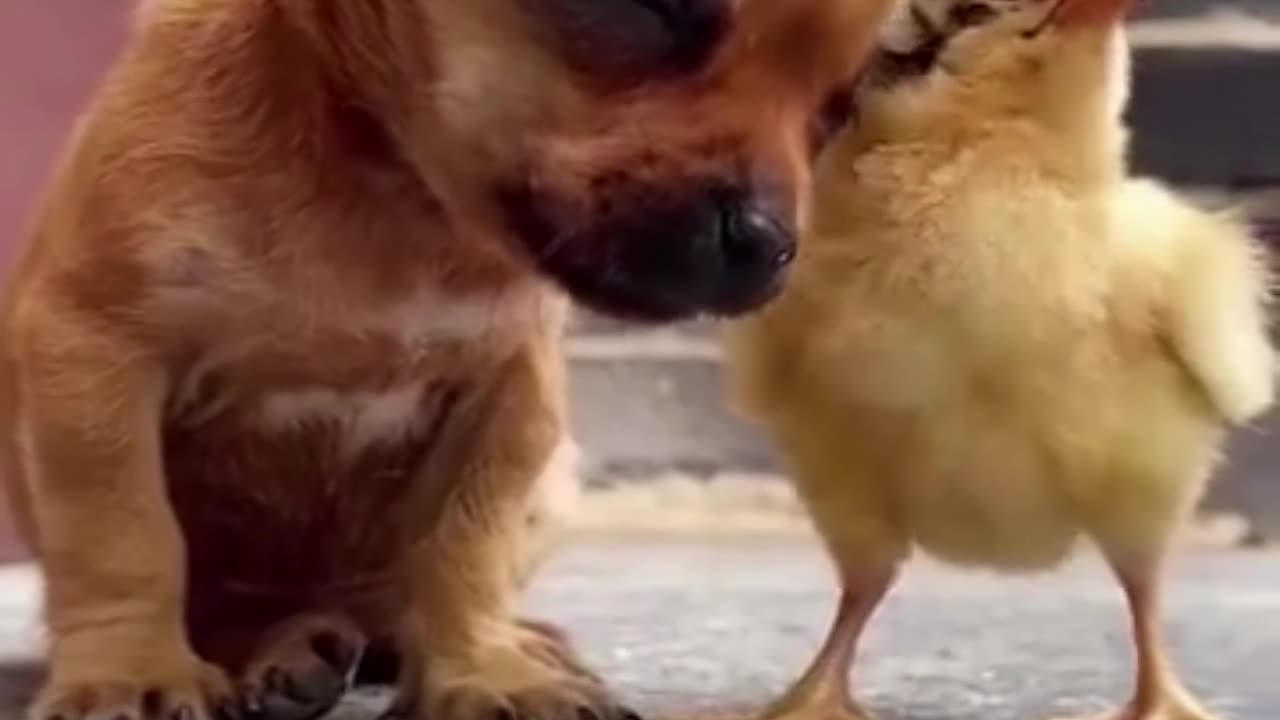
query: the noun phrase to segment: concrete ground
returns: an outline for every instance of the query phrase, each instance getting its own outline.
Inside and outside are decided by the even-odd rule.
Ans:
[[[559,621],[575,634],[586,656],[614,683],[624,697],[651,718],[724,711],[733,715],[764,702],[796,673],[820,640],[835,591],[821,554],[808,539],[792,537],[682,538],[581,539],[568,546],[547,569],[527,599],[530,613]],[[1124,611],[1115,588],[1095,561],[1086,558],[1055,574],[1014,580],[947,570],[922,561],[915,564],[873,625],[865,650],[860,685],[869,705],[885,720],[1039,720],[1103,709],[1127,692],[1129,657]],[[1187,680],[1225,720],[1274,720],[1280,717],[1280,552],[1199,549],[1186,551],[1175,568],[1168,608],[1170,641]],[[29,692],[35,672],[30,663],[35,583],[24,570],[0,576],[0,657],[10,661],[0,676],[0,718],[18,718],[20,698]],[[338,714],[341,720],[366,720],[385,699],[372,693],[354,700]]]

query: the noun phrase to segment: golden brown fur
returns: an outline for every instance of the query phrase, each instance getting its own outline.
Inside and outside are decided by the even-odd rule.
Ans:
[[[866,91],[860,120],[833,143],[816,176],[814,221],[787,290],[760,315],[735,323],[729,340],[735,379],[744,407],[773,433],[842,576],[845,594],[828,646],[772,715],[827,718],[862,714],[846,707],[844,677],[857,636],[913,546],[953,563],[1020,572],[1051,567],[1065,557],[1081,534],[1097,542],[1114,565],[1133,607],[1139,670],[1136,694],[1123,720],[1206,720],[1210,717],[1182,689],[1163,657],[1156,628],[1159,570],[1172,534],[1199,498],[1228,424],[1247,422],[1272,403],[1274,366],[1263,317],[1266,277],[1257,248],[1238,219],[1201,212],[1152,181],[1126,178],[1121,117],[1128,82],[1122,36],[1114,21],[1122,1],[1065,0],[1039,36],[1024,37],[1051,5],[1035,1],[950,37],[926,75]]]
[[[414,717],[488,718],[497,710],[546,719],[619,712],[553,631],[513,619],[515,594],[540,553],[521,530],[542,478],[564,474],[551,453],[565,444],[559,335],[564,302],[553,282],[606,309],[656,318],[697,312],[694,304],[646,307],[648,289],[620,299],[573,283],[573,272],[616,273],[617,240],[593,227],[606,210],[644,217],[644,197],[666,187],[679,200],[695,181],[744,173],[765,187],[784,227],[799,223],[809,169],[808,130],[823,99],[853,78],[886,4],[881,0],[750,0],[714,6],[729,22],[702,59],[698,35],[676,69],[594,47],[599,66],[575,64],[564,44],[591,34],[556,30],[588,15],[584,0],[151,0],[142,4],[130,42],[79,126],[38,214],[0,315],[0,461],[21,526],[45,570],[52,665],[33,717],[204,717],[247,710],[286,720],[309,717],[334,703],[361,648],[401,655],[401,705]],[[532,230],[508,205],[511,195],[538,207]],[[608,14],[591,16],[604,37],[623,25]],[[634,19],[642,6],[619,1],[610,11]],[[664,238],[678,254],[685,237]]]

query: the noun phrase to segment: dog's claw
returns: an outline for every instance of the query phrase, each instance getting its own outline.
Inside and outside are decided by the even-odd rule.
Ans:
[[[162,692],[153,688],[142,693],[141,700],[141,715],[147,718],[158,718],[162,713],[164,706],[164,696]],[[119,718],[127,716],[127,714],[122,712],[115,717]]]
[[[33,720],[214,720],[212,709],[218,702],[230,697],[230,686],[223,672],[216,666],[201,662],[190,665],[191,674],[184,676],[173,671],[187,669],[182,666],[183,657],[156,657],[152,663],[141,663],[136,668],[119,668],[119,677],[100,679],[95,675],[92,681],[72,680],[46,686],[35,700],[29,716]]]

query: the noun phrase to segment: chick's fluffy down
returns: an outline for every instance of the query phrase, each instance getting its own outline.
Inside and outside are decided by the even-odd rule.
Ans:
[[[1062,559],[1082,531],[1117,553],[1155,550],[1199,497],[1228,424],[1251,420],[1272,402],[1273,356],[1262,318],[1266,280],[1257,250],[1242,223],[1195,208],[1152,181],[1125,179],[1115,72],[1123,72],[1114,35],[1059,41],[1057,69],[1019,77],[1026,63],[994,62],[999,71],[961,82],[948,75],[870,94],[863,119],[830,149],[817,178],[815,215],[786,292],[764,312],[729,328],[730,368],[741,407],[771,430],[824,538],[847,571],[875,555],[899,557],[914,543],[945,560],[1014,570],[1044,567]],[[1092,74],[1113,82],[1081,82]]]

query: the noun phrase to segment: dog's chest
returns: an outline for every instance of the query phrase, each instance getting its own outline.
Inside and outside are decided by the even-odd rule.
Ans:
[[[340,429],[353,451],[383,439],[397,437],[417,426],[422,404],[428,400],[433,387],[469,384],[506,358],[533,333],[543,331],[543,323],[554,320],[542,297],[530,292],[446,296],[424,292],[372,307],[302,308],[282,304],[250,311],[217,326],[221,329],[184,362],[170,396],[168,420],[173,424],[195,429],[228,415],[265,436],[316,424]]]
[[[473,388],[491,383],[503,364],[551,316],[536,294],[514,293],[446,296],[424,293],[376,306],[330,308],[324,312],[278,305],[256,318],[253,312],[221,326],[223,330],[182,365],[170,394],[166,419],[167,436],[182,439],[181,465],[173,474],[194,473],[189,464],[219,462],[203,455],[238,458],[243,473],[272,475],[271,483],[310,485],[310,480],[296,475],[318,475],[295,467],[304,457],[323,462],[323,481],[341,485],[346,475],[367,474],[372,465],[408,461],[449,408]]]
[[[402,384],[377,389],[343,390],[320,386],[268,391],[260,398],[255,415],[260,431],[267,435],[282,433],[310,425],[333,427],[340,438],[341,457],[355,457],[379,445],[391,444],[416,435],[423,424],[423,405],[429,390],[425,382],[407,381]]]
[[[373,567],[392,555],[402,538],[388,518],[412,501],[414,490],[435,480],[421,476],[425,466],[439,467],[440,440],[450,423],[465,421],[474,392],[499,381],[505,361],[538,329],[537,298],[514,296],[413,300],[377,308],[318,315],[278,315],[245,321],[184,365],[170,394],[163,447],[170,492],[190,542],[193,559],[203,564],[233,563],[219,572],[245,578],[300,583],[332,573],[334,567]],[[263,528],[271,528],[271,549],[262,549]]]

